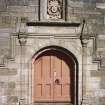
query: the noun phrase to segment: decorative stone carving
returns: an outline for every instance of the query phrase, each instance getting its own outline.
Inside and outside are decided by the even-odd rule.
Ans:
[[[63,1],[61,0],[47,0],[47,11],[48,19],[62,19],[62,18],[63,6],[62,8]]]

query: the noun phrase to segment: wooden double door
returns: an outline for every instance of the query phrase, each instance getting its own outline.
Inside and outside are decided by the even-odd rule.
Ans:
[[[37,57],[35,59],[33,63],[34,70],[33,71],[33,76],[34,78],[32,84],[33,82],[33,88],[34,86],[32,93],[33,91],[33,99],[34,101],[47,102],[73,102],[74,100],[74,84],[75,80],[74,75],[75,70],[74,65],[75,67],[73,60],[68,56],[64,53],[59,51],[53,50],[49,50],[44,52]]]

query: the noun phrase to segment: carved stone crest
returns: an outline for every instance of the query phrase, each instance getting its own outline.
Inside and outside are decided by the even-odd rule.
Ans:
[[[62,9],[63,11],[62,6],[62,0],[47,0],[47,14],[49,19],[62,19]]]

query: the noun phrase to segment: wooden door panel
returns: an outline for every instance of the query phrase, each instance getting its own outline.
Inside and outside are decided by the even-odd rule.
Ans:
[[[47,100],[51,99],[53,97],[52,92],[53,94],[52,89],[53,91],[53,87],[52,84],[53,86],[52,81],[52,77],[51,79],[52,75],[51,64],[51,56],[43,56],[42,59],[43,57],[43,61],[42,68],[43,74],[42,77],[44,86],[43,84],[43,91],[42,89],[43,93],[43,98]]]
[[[70,83],[70,69],[66,62],[62,61],[62,81],[65,85],[65,83]]]
[[[35,94],[35,100],[38,100],[36,101],[41,100],[47,100],[51,99],[52,95],[52,90],[53,90],[52,85],[51,81],[52,83],[51,77],[52,73],[51,72],[51,57],[49,56],[44,56],[40,58],[39,57],[38,61],[35,62],[35,88],[36,86],[35,91],[36,89]]]
[[[37,84],[35,88],[36,88],[35,91],[36,89],[35,93],[36,97],[42,97],[42,84]]]
[[[58,97],[60,99],[61,96],[62,98],[62,82],[61,84],[62,80],[62,68],[61,63],[62,65],[60,57],[59,58],[59,54],[58,56],[54,56],[54,89],[53,87],[54,91],[54,101],[57,101]]]
[[[46,96],[51,98],[52,93],[51,92],[52,88],[51,84],[46,84]]]
[[[34,70],[35,73],[35,77],[34,75],[35,81],[35,83],[40,83],[42,79],[42,65],[41,67],[42,63],[42,58],[38,59],[35,63],[35,67],[34,65],[35,68],[35,72]]]
[[[51,51],[46,53],[45,53],[38,57],[35,62],[34,64],[35,68],[33,69],[35,69],[34,73],[35,75],[34,80],[35,78],[34,87],[35,85],[34,92],[34,100],[37,101],[71,101],[74,93],[70,92],[72,91],[71,88],[71,83],[73,84],[72,82],[74,78],[72,77],[72,80],[70,76],[74,76],[74,72],[70,72],[74,69],[70,68],[73,66],[71,65],[69,60],[66,59],[68,59],[67,57],[69,56],[66,56],[62,53],[60,53],[55,51]]]
[[[52,98],[52,90],[51,92],[52,88],[51,84],[46,84],[44,85],[43,86],[43,91],[42,89],[43,93],[43,96],[39,98],[41,99],[39,100],[44,100],[42,99],[48,100]]]
[[[56,99],[56,97],[61,97],[62,95],[62,85],[60,84],[58,85],[54,85],[54,99]]]
[[[42,68],[43,74],[43,79],[45,82],[45,84],[47,80],[48,82],[51,78],[51,57],[49,56],[45,56],[41,57],[43,58]]]
[[[66,59],[62,57],[64,55],[59,54],[61,55],[59,55],[56,57],[55,55],[54,60],[54,72],[56,72],[56,75],[54,75],[54,82],[57,78],[59,81],[58,82],[60,83],[56,84],[58,83],[54,83],[54,99],[56,102],[57,98],[59,100],[63,100],[67,101],[69,98],[69,101],[71,101],[70,94],[70,69],[68,65],[67,64],[63,59]]]
[[[62,89],[62,95],[65,97],[69,97],[70,99],[69,95],[70,97],[70,86],[69,85],[71,84],[63,84]]]
[[[55,73],[54,78],[58,78],[61,79],[62,74],[61,61],[59,57],[55,56],[54,55],[53,61],[54,59],[54,71]]]

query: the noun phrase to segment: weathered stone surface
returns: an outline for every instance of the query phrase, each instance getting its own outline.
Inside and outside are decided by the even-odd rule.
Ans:
[[[64,47],[65,48],[75,55],[78,61],[78,79],[79,77],[78,84],[78,96],[79,105],[80,105],[82,97],[82,88],[87,93],[83,93],[84,97],[83,98],[83,105],[104,105],[105,103],[105,67],[105,6],[104,8],[105,1],[103,0],[67,0],[67,8],[65,7],[66,12],[63,13],[67,15],[67,22],[80,22],[81,26],[77,28],[71,27],[54,27],[40,26],[26,27],[27,33],[26,43],[24,46],[20,46],[19,41],[17,34],[19,31],[18,29],[23,27],[20,27],[20,22],[21,18],[26,18],[29,22],[32,21],[32,22],[37,21],[40,19],[40,21],[51,21],[46,19],[47,0],[40,0],[40,7],[39,4],[39,0],[0,0],[0,63],[4,63],[5,61],[4,67],[0,67],[0,104],[2,103],[1,102],[5,104],[9,103],[14,104],[18,102],[18,98],[20,97],[22,91],[22,94],[25,99],[25,103],[31,103],[31,94],[32,96],[31,90],[32,86],[31,81],[32,78],[31,69],[32,58],[36,52],[43,48],[47,46],[52,46],[52,45]],[[83,48],[81,44],[80,37],[82,29],[82,20],[85,19],[87,23],[87,27],[89,28],[86,35],[88,35],[89,40],[87,44],[87,46],[85,46],[85,52],[83,52]],[[101,62],[93,63],[93,56],[100,58]],[[59,105],[69,105],[71,104],[65,103],[59,103]],[[84,78],[82,74],[86,69],[85,75],[85,80],[82,79]],[[84,56],[82,55],[85,55],[85,63],[82,61]],[[35,105],[42,105],[42,103],[35,103]],[[11,61],[11,54],[14,60],[15,61]],[[65,22],[65,20],[60,20],[61,22]],[[49,105],[53,105],[52,103],[49,103]],[[54,21],[59,22],[58,20],[54,20]],[[58,103],[54,103],[54,104],[58,105]],[[87,31],[86,27],[85,28]]]
[[[83,7],[84,6],[84,2],[82,1],[77,1],[67,0],[67,5],[74,8],[75,7]]]
[[[28,0],[28,5],[34,5],[38,6],[39,4],[39,0]]]
[[[28,0],[7,0],[7,5],[11,5],[15,6],[16,5],[20,5],[18,6],[22,5],[25,6],[23,5],[28,5]]]
[[[1,16],[0,19],[0,28],[11,28],[9,27],[13,28],[17,25],[16,24],[18,18],[14,16],[12,17],[8,15],[6,16]]]
[[[12,96],[8,97],[8,102],[11,103],[17,103],[18,101],[18,97],[16,96]]]
[[[101,9],[105,9],[105,3],[96,3],[96,7]]]
[[[91,71],[91,76],[96,77],[101,76],[99,77],[104,76],[105,76],[105,71],[104,70],[96,71],[92,70],[94,71]]]
[[[6,11],[11,12],[18,12],[27,13],[25,12],[35,13],[35,8],[39,8],[36,6],[8,6],[8,10]],[[22,8],[22,9],[21,10],[21,8]]]
[[[98,40],[98,42],[96,43],[98,43],[97,47],[100,48],[104,48],[105,42],[105,40],[101,39],[102,40]]]
[[[8,88],[13,88],[11,89],[15,88],[15,82],[9,82],[8,84]]]
[[[6,11],[6,0],[0,0],[0,11]]]
[[[13,75],[17,75],[17,70],[15,69],[10,69],[6,68],[8,69],[2,68],[0,68],[0,76],[6,76]]]

